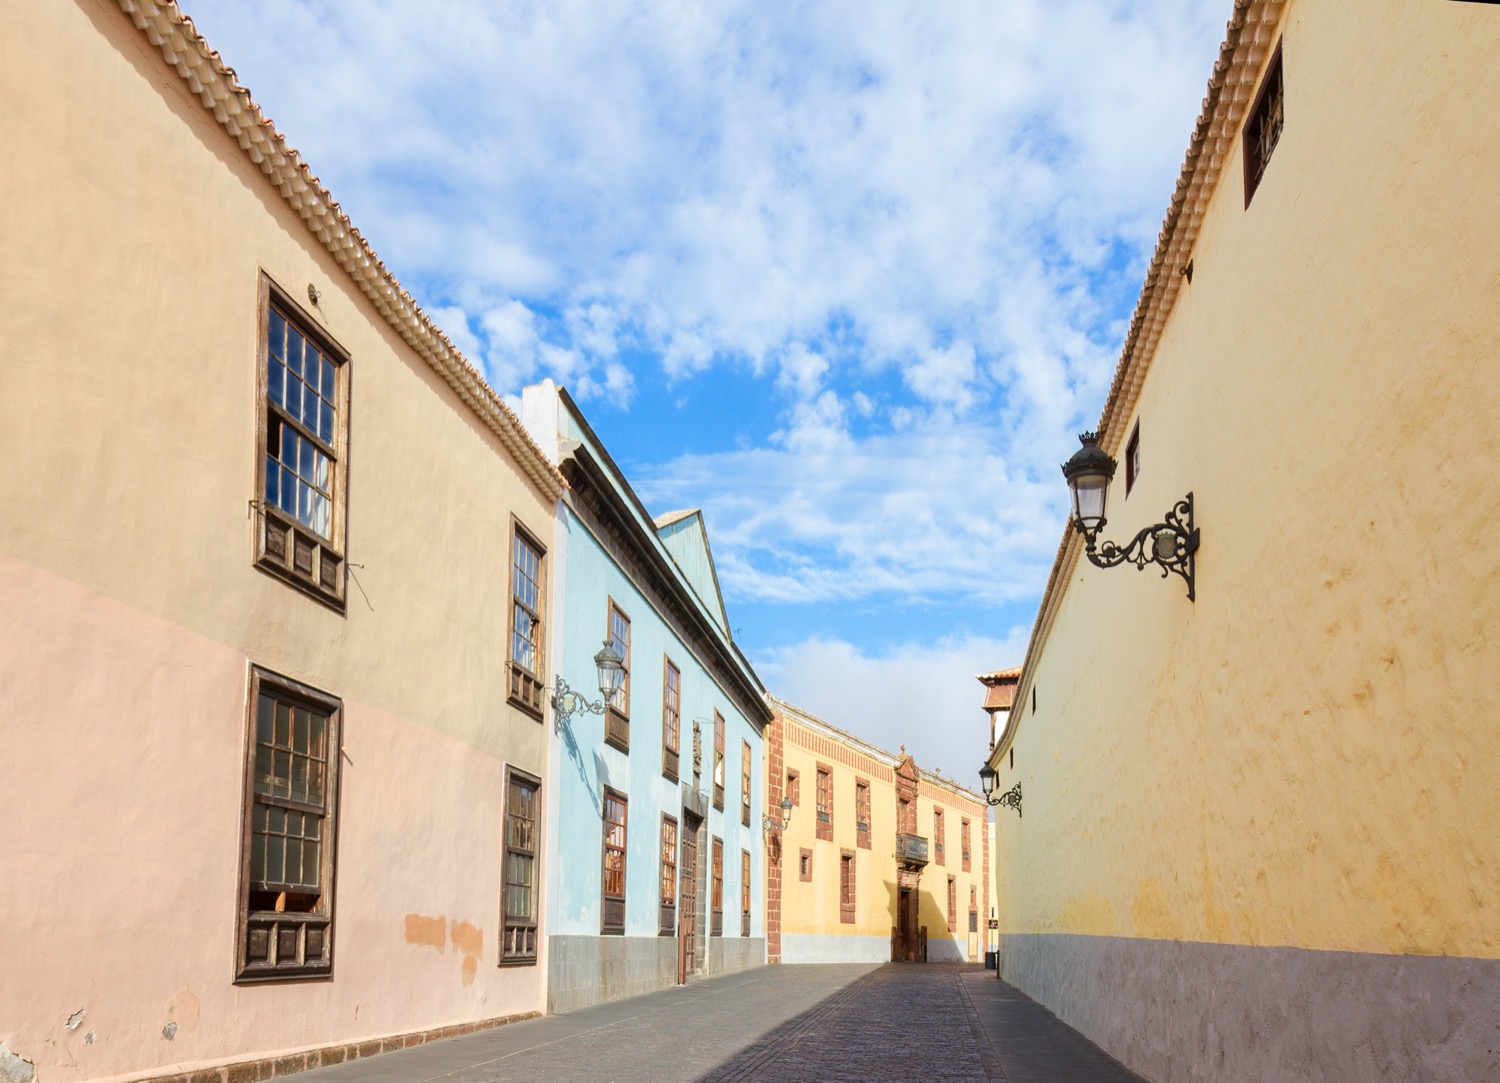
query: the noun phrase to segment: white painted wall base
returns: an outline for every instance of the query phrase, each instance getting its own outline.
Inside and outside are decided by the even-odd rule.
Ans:
[[[848,935],[790,934],[783,933],[782,938],[782,964],[815,963],[881,963],[890,961],[891,946],[889,937]]]

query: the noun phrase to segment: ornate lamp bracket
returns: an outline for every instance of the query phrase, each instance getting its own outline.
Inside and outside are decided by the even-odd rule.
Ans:
[[[1018,817],[1022,817],[1021,799],[1022,795],[1020,782],[1017,782],[1011,789],[997,796],[987,796],[988,803],[992,806],[1013,808],[1017,812]]]
[[[1098,541],[1098,535],[1104,524],[1102,518],[1094,529],[1086,529],[1074,522],[1084,538],[1088,559],[1099,568],[1108,568],[1128,563],[1141,570],[1149,563],[1161,567],[1163,579],[1170,573],[1181,576],[1187,584],[1187,598],[1195,601],[1194,554],[1199,545],[1199,532],[1193,522],[1193,494],[1189,491],[1165,516],[1163,522],[1145,527],[1126,545],[1120,546],[1110,541]]]
[[[570,688],[562,676],[557,675],[550,703],[554,712],[555,731],[561,733],[573,715],[580,713],[603,714],[606,708],[603,700],[591,701]]]

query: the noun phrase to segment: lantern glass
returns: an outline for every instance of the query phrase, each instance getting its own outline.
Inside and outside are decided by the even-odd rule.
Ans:
[[[1097,530],[1105,520],[1106,501],[1110,477],[1099,474],[1081,474],[1069,480],[1069,485],[1072,492],[1073,518],[1085,531]]]
[[[996,771],[987,763],[978,770],[979,772],[983,792],[986,797],[992,794],[996,783]]]
[[[594,657],[597,669],[599,690],[606,702],[611,700],[623,682],[623,659],[607,640],[602,648]]]

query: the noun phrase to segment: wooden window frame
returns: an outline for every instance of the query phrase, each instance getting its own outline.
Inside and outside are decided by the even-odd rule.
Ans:
[[[800,848],[799,863],[799,882],[811,882],[813,878],[812,872],[813,850],[806,848]]]
[[[725,754],[726,722],[721,713],[715,709],[713,718],[714,724],[713,798],[713,807],[721,812],[724,808],[725,784]]]
[[[831,765],[819,762],[816,766],[815,780],[816,838],[823,841],[833,841],[833,778]]]
[[[677,848],[679,844],[679,825],[676,818],[663,813],[660,844],[661,852],[659,918],[659,936],[672,936],[676,934],[677,892]]]
[[[723,859],[724,847],[722,838],[713,836],[711,851],[711,923],[710,936],[723,936],[723,910],[724,878]]]
[[[1138,418],[1127,442],[1125,454],[1126,480],[1126,496],[1130,494],[1139,478],[1140,472],[1140,423]]]
[[[786,772],[786,792],[792,802],[793,807],[800,807],[800,775],[797,770],[788,768]]]
[[[1283,134],[1285,110],[1285,86],[1282,56],[1282,41],[1279,40],[1266,67],[1252,104],[1246,112],[1241,134],[1244,175],[1245,207],[1248,208]],[[1274,125],[1274,133],[1267,142],[1264,129],[1269,122]]]
[[[957,899],[956,876],[950,873],[947,878],[947,926],[950,933],[957,932]]]
[[[674,782],[678,781],[680,768],[681,716],[681,670],[664,654],[663,659],[663,698],[662,769],[663,776]]]
[[[752,872],[750,854],[747,849],[742,849],[741,874],[741,937],[746,938],[750,937],[751,909],[751,876]]]
[[[541,810],[543,806],[542,782],[538,777],[510,766],[506,772],[504,816],[504,843],[501,875],[500,936],[499,966],[535,966],[538,959],[537,943],[539,927],[541,876]],[[531,892],[532,912],[530,921],[521,920],[509,910],[509,877],[512,856],[531,859]],[[533,787],[535,812],[532,824],[531,846],[529,850],[515,842],[515,834],[512,830],[512,819],[515,815],[511,806],[512,788],[517,785]],[[512,942],[512,930],[524,934],[529,931],[530,950],[526,952],[524,944],[518,951]]]
[[[605,786],[602,814],[601,866],[601,935],[623,935],[625,930],[627,877],[628,869],[628,798],[624,794]],[[611,893],[608,888],[610,853],[618,853],[620,891],[616,894]],[[609,819],[611,801],[617,802],[621,810],[621,817],[618,822]],[[620,829],[620,839],[617,846],[610,841],[610,827],[617,822]],[[618,920],[612,920],[612,911],[618,911]]]
[[[869,780],[856,777],[855,792],[855,817],[858,848],[872,849],[871,832],[871,792]]]
[[[945,819],[943,809],[935,807],[933,811],[933,860],[936,865],[945,866]]]
[[[624,752],[629,753],[630,735],[630,676],[631,654],[631,620],[625,610],[612,597],[608,599],[606,619],[606,638],[622,656],[622,673],[620,685],[607,704],[605,714],[605,742]],[[615,618],[617,614],[624,626],[623,641],[618,641],[615,632]]]
[[[741,821],[743,826],[749,826],[751,821],[752,791],[752,755],[750,743],[746,739],[742,743],[742,780],[741,803]]]
[[[263,272],[260,278],[258,310],[256,424],[253,506],[256,510],[253,549],[255,567],[292,586],[341,614],[346,611],[347,497],[348,492],[350,376],[349,354],[330,337],[319,320],[299,305]],[[335,371],[330,441],[325,439],[279,403],[273,405],[271,393],[270,320],[273,312],[325,355]],[[269,430],[274,421],[279,431],[290,427],[291,435],[330,460],[329,496],[329,532],[326,537],[268,498]]]
[[[506,632],[507,701],[541,722],[547,697],[544,679],[547,582],[546,577],[546,549],[531,532],[512,514],[509,571],[509,620]],[[534,553],[537,561],[537,607],[535,611],[523,602],[519,594],[520,582],[517,566],[522,546]],[[530,619],[534,642],[532,647],[535,669],[528,667],[516,657],[517,622],[522,612]]]
[[[337,697],[252,663],[247,700],[236,925],[235,984],[296,979],[327,979],[333,977],[339,793],[342,738],[342,702]],[[324,789],[321,810],[312,804],[256,792],[259,739],[259,703],[263,695],[274,701],[326,714],[323,742]],[[321,816],[319,831],[319,895],[306,910],[287,911],[286,904],[296,892],[282,890],[273,908],[252,907],[252,891],[266,896],[275,886],[257,888],[251,879],[255,808],[259,806]],[[317,950],[317,960],[309,962],[309,950]],[[290,963],[281,961],[287,953],[294,957]],[[252,954],[252,942],[259,948]],[[273,720],[272,749],[275,743]]]
[[[972,872],[971,834],[971,820],[965,816],[961,821],[961,867],[963,872]]]
[[[839,903],[841,924],[854,924],[856,919],[856,871],[855,850],[843,849],[840,854],[840,890]]]

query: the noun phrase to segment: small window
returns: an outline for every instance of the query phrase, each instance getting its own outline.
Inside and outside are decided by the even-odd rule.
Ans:
[[[793,807],[800,807],[800,775],[796,770],[788,769],[786,773],[786,794],[791,799]]]
[[[1244,165],[1245,203],[1247,209],[1261,181],[1282,132],[1284,121],[1284,84],[1281,45],[1279,41],[1255,99],[1248,113],[1242,136]]]
[[[715,836],[712,840],[712,890],[711,901],[712,905],[711,936],[723,936],[723,897],[724,891],[723,840]]]
[[[799,870],[799,881],[804,882],[810,882],[812,878],[812,851],[805,848],[800,849]]]
[[[933,818],[933,847],[935,863],[940,866],[945,864],[945,848],[944,815],[942,809],[934,809]]]
[[[963,818],[961,825],[961,853],[962,871],[971,872],[971,821],[967,818]]]
[[[659,935],[670,936],[675,934],[676,927],[677,854],[678,824],[675,818],[663,814],[661,834],[661,867]]]
[[[856,780],[856,813],[857,847],[871,850],[871,811],[869,782],[863,780]]]
[[[713,801],[714,807],[722,811],[724,807],[725,777],[725,720],[719,712],[714,711],[714,749],[713,782],[714,792]]]
[[[345,599],[344,526],[347,482],[348,377],[346,360],[286,296],[262,279],[263,312],[258,413],[256,506],[260,512],[255,541],[255,565],[343,612]]]
[[[957,932],[957,901],[956,878],[950,874],[947,879],[947,901],[948,905],[947,916],[947,926],[950,933]]]
[[[601,933],[624,935],[625,909],[627,831],[627,800],[625,796],[607,788],[604,792],[603,840],[602,910]]]
[[[506,831],[503,903],[501,918],[501,964],[535,964],[537,957],[537,866],[539,847],[539,780],[512,769],[507,772]]]
[[[832,817],[833,795],[831,767],[819,763],[816,770],[816,837],[820,840],[831,841],[833,837]]]
[[[680,672],[670,659],[664,658],[663,703],[663,775],[673,781],[678,781],[680,764],[680,726],[681,680]]]
[[[1127,444],[1125,459],[1126,465],[1126,491],[1127,495],[1131,492],[1140,474],[1140,424],[1137,420]]]
[[[330,976],[332,972],[334,856],[337,831],[338,755],[341,744],[341,704],[338,699],[258,667],[252,667],[249,700],[249,734],[244,791],[236,981]]]
[[[742,850],[741,873],[741,936],[748,938],[750,934],[751,906],[751,864],[749,850]]]
[[[544,702],[541,658],[543,589],[543,551],[533,538],[516,525],[513,529],[511,580],[512,606],[508,685],[508,700],[541,720]]]
[[[605,741],[625,752],[629,750],[630,680],[630,619],[612,599],[608,608],[608,637],[610,645],[622,658],[623,666],[621,683],[609,702],[606,712]]]
[[[855,852],[850,850],[842,850],[840,860],[840,923],[851,924],[855,922]]]
[[[749,826],[751,817],[751,791],[752,757],[750,744],[746,740],[742,748],[742,788],[741,792],[742,820],[742,825]]]

